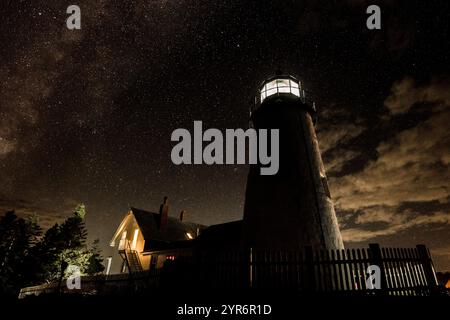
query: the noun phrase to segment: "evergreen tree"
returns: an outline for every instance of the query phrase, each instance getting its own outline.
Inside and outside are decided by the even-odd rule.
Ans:
[[[66,268],[69,265],[75,265],[80,269],[81,275],[94,275],[102,272],[104,268],[101,262],[101,258],[98,248],[98,242],[94,242],[93,246],[89,248],[86,243],[87,237],[87,233],[84,220],[86,214],[84,205],[80,204],[76,209],[73,215],[65,220],[61,225],[56,224],[47,231],[42,240],[36,247],[35,254],[39,257],[41,268],[39,277],[42,281],[49,282],[57,280],[64,276],[68,276]]]
[[[99,243],[99,239],[95,239],[93,243],[90,250],[91,255],[90,256],[88,266],[86,270],[86,273],[90,275],[98,274],[98,273],[103,271],[104,269],[104,265],[103,267],[102,260],[103,260],[100,254]]]
[[[38,221],[35,215],[28,219],[19,218],[14,211],[10,211],[0,218],[0,293],[5,294],[17,295],[20,288],[30,284],[34,279],[33,273],[35,266],[29,259],[32,248],[36,242],[41,233],[41,229],[38,225]]]
[[[81,203],[76,209],[73,215],[65,220],[62,224],[56,224],[47,230],[43,237],[36,214],[27,219],[19,218],[12,210],[0,218],[0,295],[17,295],[20,289],[24,287],[54,281],[69,276],[67,266],[74,265],[78,267],[82,275],[94,275],[103,271],[103,267],[97,240],[90,246],[86,245],[87,233],[84,221],[86,213],[85,206]]]

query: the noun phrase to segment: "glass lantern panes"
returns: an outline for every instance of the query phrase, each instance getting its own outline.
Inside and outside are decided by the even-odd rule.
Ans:
[[[282,93],[289,93],[293,94],[298,97],[300,97],[300,92],[299,83],[293,80],[289,79],[276,79],[265,84],[262,88],[260,93],[261,95],[261,102],[268,97],[275,94]]]

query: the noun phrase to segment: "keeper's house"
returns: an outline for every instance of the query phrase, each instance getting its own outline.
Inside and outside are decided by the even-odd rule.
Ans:
[[[160,207],[159,213],[151,212],[131,207],[114,234],[110,244],[114,249],[114,254],[107,259],[106,274],[129,273],[134,273],[162,268],[166,260],[174,260],[177,256],[192,255],[195,249],[221,249],[229,247],[236,248],[239,244],[242,220],[208,227],[195,223],[184,221],[185,211],[181,212],[178,218],[168,216],[169,206],[167,196]]]

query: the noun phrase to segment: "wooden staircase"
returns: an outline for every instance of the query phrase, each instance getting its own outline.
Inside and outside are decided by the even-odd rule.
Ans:
[[[132,250],[129,241],[125,241],[127,242],[125,245],[121,246],[122,248],[119,252],[119,253],[124,260],[128,268],[129,274],[133,275],[137,273],[143,272],[143,269],[141,264],[140,261],[138,253],[136,250]]]
[[[125,254],[126,258],[127,264],[130,274],[133,274],[143,272],[143,270],[138,254],[136,250],[126,250]]]

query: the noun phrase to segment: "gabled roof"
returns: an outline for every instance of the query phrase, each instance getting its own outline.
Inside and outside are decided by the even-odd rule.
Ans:
[[[188,240],[187,232],[195,238],[197,234],[197,229],[202,230],[207,228],[203,225],[190,222],[185,222],[173,217],[168,216],[167,227],[163,230],[159,230],[160,215],[159,213],[151,212],[131,207],[131,213],[133,214],[145,240],[145,244],[144,251],[150,250],[150,249],[163,243],[168,243],[177,241]]]

